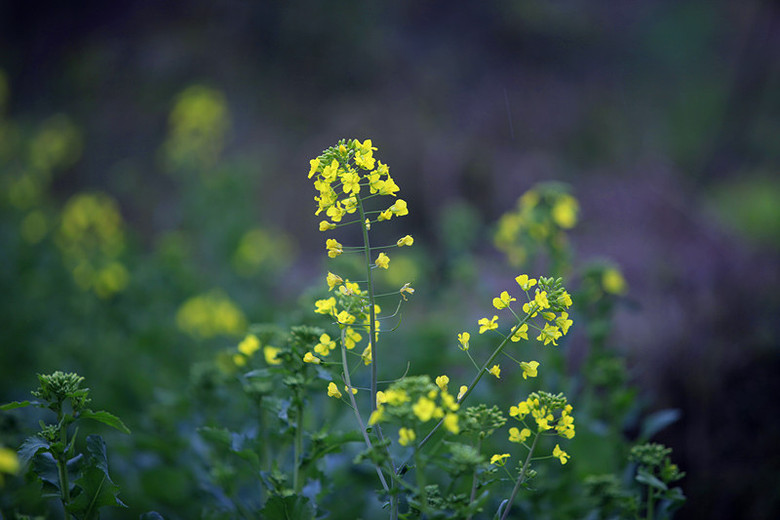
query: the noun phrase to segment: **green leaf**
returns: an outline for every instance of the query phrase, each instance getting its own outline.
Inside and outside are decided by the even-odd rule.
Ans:
[[[198,433],[206,440],[223,446],[228,448],[232,448],[232,439],[233,434],[228,430],[223,428],[209,427],[202,427],[197,429]]]
[[[635,477],[637,482],[665,491],[668,489],[668,486],[656,477],[650,473],[643,469],[639,469],[637,476]]]
[[[95,412],[86,408],[79,413],[79,418],[93,419],[116,429],[129,435],[131,432],[119,418],[106,411],[99,411]]]
[[[260,512],[262,518],[269,520],[314,520],[314,515],[310,504],[308,498],[302,496],[294,495],[282,497],[277,495],[269,498],[264,507]]]
[[[651,439],[654,435],[668,426],[679,420],[682,414],[679,409],[663,409],[647,416],[643,421],[639,438],[640,440],[645,441]]]
[[[75,496],[68,507],[68,512],[75,514],[81,520],[94,520],[99,518],[99,507],[112,506],[127,507],[118,497],[119,487],[111,481],[108,472],[105,444],[102,438],[98,435],[89,435],[87,439],[87,449],[90,455],[89,463],[83,470],[81,476],[73,483],[80,488],[80,492]]]
[[[21,446],[18,451],[21,460],[20,461],[22,465],[27,464],[36,454],[42,450],[47,450],[50,448],[50,444],[39,436],[33,436],[26,439]]]
[[[0,410],[5,411],[13,410],[19,408],[28,407],[26,406],[34,405],[39,406],[41,403],[38,401],[30,401],[24,400],[26,401],[16,401],[2,405],[0,405]]]

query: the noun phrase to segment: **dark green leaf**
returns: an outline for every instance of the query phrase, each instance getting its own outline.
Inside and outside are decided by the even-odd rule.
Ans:
[[[39,406],[41,403],[38,401],[30,401],[24,400],[26,401],[16,401],[2,405],[0,405],[0,410],[5,411],[14,410],[14,409],[26,407],[32,405]]]
[[[105,444],[102,438],[98,435],[89,435],[87,439],[87,449],[90,454],[89,464],[84,468],[80,477],[74,482],[80,489],[68,508],[68,512],[73,513],[81,520],[93,520],[99,518],[99,507],[112,506],[127,507],[118,497],[119,487],[111,481],[108,472]]]
[[[50,447],[49,443],[40,437],[36,436],[33,436],[26,439],[21,446],[18,451],[20,458],[20,463],[23,465],[27,464],[39,451],[49,449]]]
[[[106,411],[99,411],[95,412],[91,410],[85,409],[80,412],[79,417],[81,418],[92,419],[112,427],[124,433],[129,434],[131,433],[124,423],[117,417]]]
[[[645,418],[642,424],[640,435],[640,440],[646,441],[652,438],[654,435],[668,426],[679,420],[682,414],[680,410],[676,409],[664,409],[654,413]]]
[[[268,499],[264,507],[260,512],[262,518],[269,520],[314,520],[314,515],[312,509],[308,502],[308,498],[295,495],[283,497],[277,495]]]
[[[233,434],[228,430],[223,428],[207,427],[201,427],[196,431],[206,440],[221,445],[228,448],[232,448],[232,439]]]
[[[665,491],[668,489],[667,485],[657,478],[648,472],[640,468],[636,477],[635,477],[637,481],[643,484]]]

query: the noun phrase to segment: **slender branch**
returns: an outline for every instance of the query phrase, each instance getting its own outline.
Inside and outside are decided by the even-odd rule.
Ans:
[[[506,519],[511,508],[511,506],[526,476],[526,472],[533,454],[537,442],[541,434],[537,433],[531,446],[527,457],[522,468],[516,484],[513,489],[511,494],[507,502],[500,520],[504,520]]]

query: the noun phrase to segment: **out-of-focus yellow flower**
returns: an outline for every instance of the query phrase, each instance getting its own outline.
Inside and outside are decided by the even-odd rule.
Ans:
[[[627,284],[620,271],[614,268],[608,268],[603,272],[602,279],[602,285],[605,291],[612,294],[621,295],[627,291]]]
[[[180,307],[177,313],[176,320],[178,327],[183,331],[193,337],[207,339],[221,334],[234,335],[245,330],[247,322],[243,313],[237,305],[232,300],[219,290],[209,292],[193,297],[185,301]]]

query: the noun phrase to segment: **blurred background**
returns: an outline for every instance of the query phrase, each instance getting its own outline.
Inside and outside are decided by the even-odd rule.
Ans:
[[[407,2],[230,1],[0,2],[0,389],[0,402],[27,398],[38,373],[72,369],[86,376],[97,406],[117,413],[155,451],[159,430],[181,428],[158,417],[191,377],[191,367],[243,334],[249,322],[296,323],[326,268],[307,162],[342,137],[374,140],[411,210],[394,233],[414,234],[416,251],[404,268],[423,297],[447,299],[449,287],[459,286],[478,314],[517,273],[492,243],[496,223],[528,189],[541,182],[558,181],[579,201],[579,224],[569,232],[572,250],[583,259],[607,258],[621,269],[629,290],[618,306],[611,344],[624,356],[647,410],[677,409],[680,417],[655,437],[674,449],[673,459],[688,475],[681,484],[689,498],[680,518],[776,518],[780,513],[780,418],[772,401],[780,392],[778,251],[780,247],[780,10],[774,2],[709,0],[557,1]],[[437,346],[460,319],[411,305],[412,323],[434,320],[422,335]],[[188,483],[161,469],[121,485],[143,490],[153,507],[160,481],[186,495]],[[568,371],[578,371],[575,339],[567,351]],[[149,456],[116,464],[159,467]],[[14,432],[13,418],[2,416],[4,430]],[[528,265],[519,272],[545,273]]]

